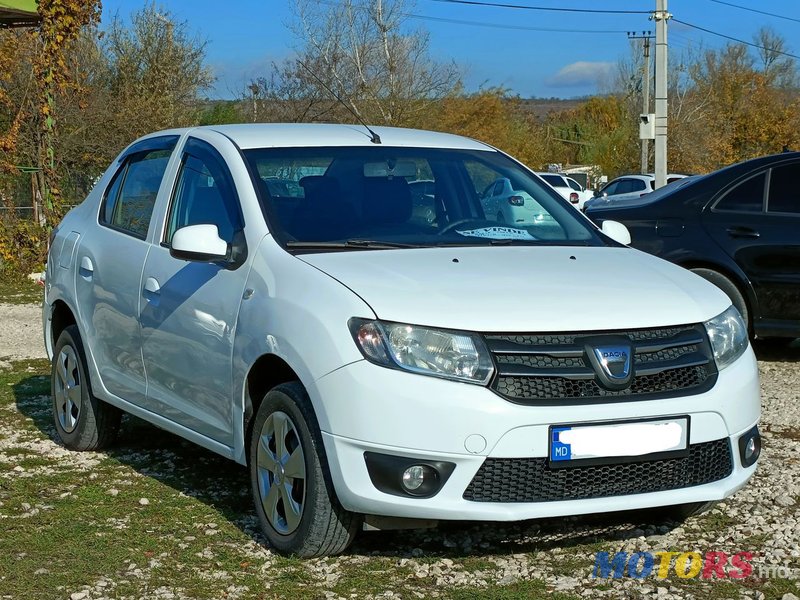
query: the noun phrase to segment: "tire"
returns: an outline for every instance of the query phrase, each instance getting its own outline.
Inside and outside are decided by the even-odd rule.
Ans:
[[[256,511],[263,531],[270,545],[279,553],[306,558],[339,554],[350,546],[361,524],[360,516],[343,509],[339,503],[333,487],[320,431],[306,391],[298,381],[278,385],[266,394],[256,414],[250,440],[249,461],[252,490]]]
[[[716,271],[705,268],[692,268],[692,272],[702,277],[719,288],[728,295],[732,303],[737,309],[741,315],[749,333],[751,331],[750,316],[747,304],[744,297],[737,286],[727,277]]]
[[[93,396],[89,379],[85,354],[80,334],[76,325],[71,325],[64,329],[55,346],[51,370],[51,395],[55,427],[59,437],[67,448],[80,451],[99,450],[107,447],[115,441],[120,427],[121,411]]]

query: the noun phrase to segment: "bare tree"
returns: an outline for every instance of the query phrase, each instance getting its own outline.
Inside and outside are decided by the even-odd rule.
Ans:
[[[293,29],[298,40],[297,57],[274,67],[271,74],[255,81],[262,88],[261,97],[282,101],[294,118],[289,120],[347,120],[348,116],[333,97],[337,96],[354,112],[366,120],[391,125],[403,125],[411,122],[434,102],[458,89],[461,74],[453,63],[441,64],[430,58],[428,34],[421,30],[413,30],[407,27],[409,7],[405,0],[345,0],[335,4],[321,3],[314,0],[296,0]]]
[[[758,54],[762,67],[762,71],[771,83],[782,88],[796,88],[798,83],[796,65],[794,59],[785,55],[789,50],[786,40],[771,28],[766,26],[759,29],[753,39],[758,48]]]

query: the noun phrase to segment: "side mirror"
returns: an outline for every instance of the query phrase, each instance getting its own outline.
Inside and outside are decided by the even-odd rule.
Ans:
[[[220,238],[217,226],[212,224],[199,224],[179,228],[173,235],[171,244],[170,253],[173,257],[186,260],[204,262],[214,262],[228,259],[229,251],[227,242]]]
[[[602,223],[601,231],[609,237],[618,242],[625,245],[630,245],[631,241],[630,233],[628,229],[624,224],[611,220],[607,220]]]

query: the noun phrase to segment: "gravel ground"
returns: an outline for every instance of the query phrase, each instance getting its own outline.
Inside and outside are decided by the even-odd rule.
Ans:
[[[0,304],[0,347],[0,367],[8,366],[8,361],[22,359],[45,358],[44,342],[42,336],[41,313],[41,304]]]
[[[744,489],[706,513],[679,525],[662,521],[652,514],[637,513],[616,519],[609,516],[533,521],[515,524],[447,524],[433,530],[363,534],[346,556],[299,562],[311,581],[321,586],[320,598],[365,597],[364,593],[341,595],[330,590],[344,573],[369,566],[372,562],[390,560],[394,568],[384,574],[387,583],[383,591],[365,596],[387,598],[449,597],[459,589],[493,590],[492,598],[524,597],[497,594],[499,588],[514,590],[514,586],[535,580],[543,581],[548,592],[563,592],[565,597],[642,598],[777,598],[798,600],[800,576],[800,455],[800,340],[789,346],[756,345],[762,382],[764,452],[756,475]],[[609,552],[727,552],[752,552],[754,572],[748,578],[730,583],[713,580],[677,578],[673,569],[665,580],[656,578],[610,580],[591,577],[597,549]],[[38,305],[0,305],[0,369],[10,360],[43,356]],[[0,457],[11,448],[22,446],[53,461],[75,469],[75,458],[48,438],[25,442],[5,425],[0,414]],[[252,565],[260,565],[265,574],[277,558],[261,544],[254,516],[244,515],[238,525],[253,537],[238,550]],[[115,580],[125,575],[110,573],[96,584],[60,591],[72,600],[114,597]],[[173,589],[164,593],[145,587],[138,597],[163,598],[188,597]],[[102,455],[84,452],[80,467],[86,474]],[[255,591],[233,587],[227,597],[256,597]],[[139,565],[141,581],[147,581],[149,566]],[[29,477],[33,473],[10,471],[5,477]],[[210,524],[205,532],[211,541],[217,524]],[[773,568],[771,582],[764,568]],[[211,544],[206,550],[212,555],[216,548]],[[216,577],[231,577],[225,573],[210,574]],[[783,580],[775,586],[775,573]]]

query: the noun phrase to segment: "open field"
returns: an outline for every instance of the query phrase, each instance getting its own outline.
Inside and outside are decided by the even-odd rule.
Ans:
[[[179,598],[483,598],[500,599],[549,597],[555,600],[571,598],[789,598],[800,593],[800,347],[757,347],[762,378],[764,453],[755,480],[727,502],[680,525],[644,513],[506,524],[446,524],[432,531],[364,533],[345,556],[304,561],[279,557],[263,545],[251,504],[246,470],[134,418],[124,419],[121,437],[115,448],[103,453],[69,453],[55,442],[49,399],[49,366],[42,356],[38,306],[0,304],[0,543],[0,599]],[[593,579],[592,570],[595,552],[752,552],[753,574],[743,579],[680,578],[671,570],[667,578],[623,579]]]

